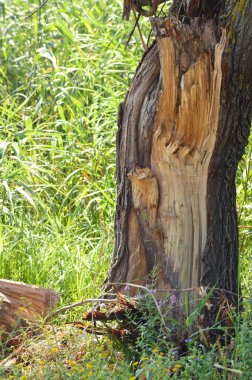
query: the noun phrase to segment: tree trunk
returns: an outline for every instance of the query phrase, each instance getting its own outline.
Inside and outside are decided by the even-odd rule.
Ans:
[[[155,271],[156,287],[160,289],[171,289],[196,288],[202,285],[224,289],[233,305],[237,303],[238,283],[238,236],[236,206],[235,177],[238,163],[247,144],[252,110],[252,2],[244,0],[214,1],[187,1],[187,6],[181,7],[181,1],[174,1],[171,15],[163,19],[153,18],[151,22],[156,41],[144,56],[137,70],[131,87],[119,111],[119,129],[117,139],[117,205],[115,223],[115,246],[113,260],[108,281],[116,283],[128,282],[143,285],[148,283],[150,274]]]

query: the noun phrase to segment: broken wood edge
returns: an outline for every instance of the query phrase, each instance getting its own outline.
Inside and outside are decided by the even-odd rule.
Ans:
[[[201,260],[206,243],[207,229],[207,213],[198,206],[206,204],[207,182],[206,178],[209,162],[212,157],[218,124],[218,100],[221,84],[222,53],[226,43],[218,49],[225,31],[217,30],[212,19],[203,24],[194,19],[190,24],[184,24],[173,16],[167,18],[151,20],[154,31],[161,31],[156,36],[156,45],[145,57],[136,73],[131,88],[119,115],[118,162],[117,171],[119,184],[117,190],[120,206],[117,206],[118,225],[115,222],[115,238],[114,262],[108,279],[116,281],[121,280],[132,283],[138,279],[140,285],[147,283],[149,274],[156,268],[157,272],[157,283],[159,288],[196,287],[200,285],[203,266]],[[193,121],[189,121],[186,113],[187,105],[194,106],[195,98],[203,98],[202,103],[207,105],[194,113]],[[155,100],[152,104],[149,100],[153,91]],[[162,170],[165,166],[165,185]],[[178,179],[176,171],[182,170]],[[157,67],[152,68],[153,58]],[[178,224],[172,229],[173,220]],[[176,186],[171,185],[174,176]],[[180,265],[184,268],[180,277]],[[181,54],[186,46],[185,55]],[[145,156],[142,151],[149,151]],[[160,55],[158,59],[156,49]],[[146,72],[147,65],[150,72]]]
[[[29,329],[32,327],[38,326],[43,319],[56,305],[60,297],[59,293],[52,289],[45,288],[22,282],[18,282],[10,280],[0,279],[0,327],[2,336],[7,337],[14,332],[19,332],[23,329]]]

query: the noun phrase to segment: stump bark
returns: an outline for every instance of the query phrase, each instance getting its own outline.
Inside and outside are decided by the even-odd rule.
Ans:
[[[238,235],[236,207],[235,177],[238,163],[243,153],[248,140],[252,110],[252,2],[231,0],[226,2],[209,1],[192,1],[181,7],[181,1],[174,1],[171,15],[162,19],[152,17],[151,24],[157,41],[144,55],[138,67],[131,87],[119,111],[119,127],[117,139],[117,204],[115,222],[115,246],[113,260],[107,281],[111,283],[133,283],[144,285],[150,281],[150,274],[155,272],[157,289],[194,288],[202,285],[224,289],[229,300],[235,305],[238,299]]]

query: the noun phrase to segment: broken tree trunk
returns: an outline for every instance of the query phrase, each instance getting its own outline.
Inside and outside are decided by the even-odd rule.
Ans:
[[[251,74],[252,52],[252,2],[231,0],[227,2],[211,1],[211,7],[203,7],[203,1],[192,1],[189,8],[181,7],[181,1],[174,1],[172,16],[161,19],[154,18],[150,21],[157,41],[145,54],[137,70],[130,90],[119,112],[119,128],[117,140],[117,204],[115,226],[115,250],[108,282],[117,283],[134,283],[142,285],[148,283],[151,273],[155,271],[157,289],[194,288],[202,285],[224,289],[233,305],[237,303],[238,283],[238,235],[235,196],[235,176],[238,164],[248,140],[252,108],[252,78]]]
[[[41,318],[45,318],[48,313],[56,304],[59,298],[59,294],[54,291],[54,290],[42,288],[24,283],[5,280],[0,280],[0,332],[5,334],[15,330],[21,327],[26,327],[33,323],[38,322]]]

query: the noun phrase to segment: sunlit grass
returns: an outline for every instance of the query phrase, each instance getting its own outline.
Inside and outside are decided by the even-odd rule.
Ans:
[[[49,2],[39,11],[30,16],[40,3],[18,0],[6,0],[0,3],[1,34],[0,39],[0,212],[0,277],[54,288],[60,292],[64,303],[97,296],[108,269],[113,246],[113,228],[115,204],[115,142],[117,126],[117,110],[129,87],[136,67],[143,52],[138,33],[134,33],[128,49],[124,47],[132,25],[121,20],[122,0],[104,1],[81,0],[77,2],[63,0]],[[56,341],[49,332],[47,342],[31,361],[31,366],[24,363],[14,367],[12,372],[0,374],[4,378],[59,379],[68,378],[105,378],[128,379],[141,369],[144,376],[168,376],[165,368],[175,378],[179,378],[180,370],[184,369],[186,378],[191,379],[193,371],[202,371],[204,379],[220,378],[218,369],[213,369],[215,351],[200,356],[198,349],[192,347],[189,357],[176,363],[171,357],[162,358],[158,346],[152,357],[135,365],[124,362],[120,352],[108,347],[97,348],[93,356],[89,345],[83,343],[84,335],[58,347],[58,334]],[[240,264],[241,282],[244,294],[251,298],[252,284],[251,262],[252,258],[252,221],[251,210],[252,188],[252,151],[251,140],[238,171],[237,185],[241,259]],[[235,353],[228,364],[242,371],[242,359],[249,363],[249,332],[251,328],[251,319],[245,319],[239,331]],[[78,350],[83,348],[82,356],[76,358]],[[109,353],[109,360],[103,356],[104,351]],[[71,340],[74,334],[70,331],[67,339]],[[226,353],[223,353],[223,367]],[[149,29],[146,23],[142,28]]]
[[[189,380],[193,379],[202,380],[224,380],[235,379],[250,380],[252,363],[251,352],[252,327],[251,310],[251,305],[247,307],[245,312],[235,316],[233,328],[236,333],[231,340],[228,332],[232,330],[223,327],[224,339],[219,339],[206,349],[201,342],[200,336],[207,336],[211,329],[194,334],[188,339],[186,355],[179,355],[175,345],[170,342],[167,336],[163,336],[160,326],[160,314],[148,303],[152,310],[144,329],[144,320],[137,339],[132,343],[136,337],[132,336],[127,342],[120,342],[113,337],[98,337],[94,334],[87,334],[86,329],[91,327],[91,323],[80,323],[76,325],[67,324],[62,326],[41,326],[39,335],[31,337],[24,334],[23,346],[14,355],[4,362],[5,366],[0,367],[0,379],[37,380],[58,380],[73,379],[78,380],[91,379],[124,380],[149,379],[165,380],[169,378]],[[7,349],[0,345],[0,361],[7,353]],[[146,312],[146,304],[143,304],[144,309]]]
[[[100,291],[95,285],[101,284],[106,274],[113,245],[113,218],[115,206],[115,140],[117,121],[117,109],[125,94],[142,51],[136,34],[133,38],[129,50],[125,50],[124,45],[131,26],[121,23],[121,2],[96,2],[88,1],[75,3],[62,1],[47,4],[38,12],[29,17],[37,6],[21,1],[4,2],[2,9],[0,82],[1,90],[0,117],[1,202],[0,257],[0,277],[13,279],[55,288],[61,292],[64,301],[81,298]]]
[[[113,246],[113,222],[115,206],[115,140],[117,124],[117,110],[129,86],[136,66],[142,54],[142,48],[137,31],[133,36],[128,50],[124,46],[132,25],[121,21],[121,1],[95,1],[67,2],[63,0],[47,4],[37,12],[33,13],[37,5],[18,0],[4,2],[1,9],[0,112],[0,154],[1,168],[0,207],[1,217],[0,240],[0,277],[23,281],[56,288],[61,292],[64,302],[99,292],[97,285],[102,283],[107,271]],[[238,206],[240,220],[241,278],[245,294],[251,292],[252,275],[247,266],[251,259],[251,143],[244,157],[238,175]]]

